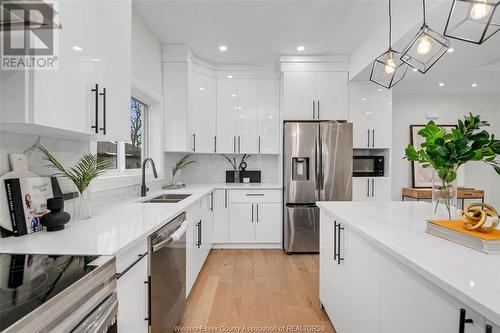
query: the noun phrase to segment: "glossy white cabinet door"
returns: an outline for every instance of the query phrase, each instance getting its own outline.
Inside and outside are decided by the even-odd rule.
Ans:
[[[238,87],[237,80],[229,79],[217,79],[217,153],[236,153],[237,120],[236,115],[237,115],[238,99],[237,101]]]
[[[130,141],[130,116],[128,112],[130,107],[131,87],[131,27],[132,5],[130,0],[120,1],[86,1],[98,3],[97,27],[97,34],[90,36],[97,45],[97,53],[93,59],[102,62],[102,83],[100,99],[101,107],[99,123],[102,124],[101,128],[106,128],[106,136],[103,130],[98,132],[101,136],[100,140]],[[87,21],[87,30],[89,24]]]
[[[215,144],[217,112],[217,95],[216,91],[217,87],[216,79],[210,76],[194,71],[191,75],[191,103],[189,108],[188,123],[190,138],[190,147],[194,152],[209,153],[215,152]]]
[[[455,333],[459,331],[460,308],[464,308],[452,297],[404,265],[386,255],[381,258],[381,290],[380,307],[381,315],[380,320],[381,332],[398,332],[419,333],[423,332],[436,333]],[[473,324],[465,324],[465,332],[472,333],[484,332],[483,319],[475,313],[466,308],[466,317],[474,320]]]
[[[368,148],[371,142],[371,126],[370,122],[371,118],[370,113],[370,103],[371,99],[370,88],[370,84],[363,82],[351,82],[350,87],[350,120],[353,124],[353,148]]]
[[[370,113],[371,119],[371,146],[374,148],[392,148],[392,90],[383,89],[372,85],[370,89],[371,91],[371,97],[370,101],[371,105]]]
[[[202,199],[202,212],[203,210],[201,237],[202,235],[201,244],[201,248],[203,260],[202,261],[204,262],[209,253],[213,243],[213,235],[214,215],[214,211],[213,204],[214,206],[213,195],[209,194]]]
[[[245,203],[231,203],[229,206],[229,243],[253,243],[255,240],[255,225],[254,227],[255,219],[255,209],[254,211],[255,204]]]
[[[237,98],[237,153],[258,153],[258,80],[254,79],[238,79],[237,82],[238,87]]]
[[[372,200],[379,201],[389,201],[391,198],[391,178],[387,177],[373,177],[371,181],[371,185],[370,190],[372,193]]]
[[[279,84],[279,80],[275,79],[260,79],[258,82],[258,135],[258,152],[262,154],[279,154]]]
[[[281,204],[277,203],[259,203],[254,205],[255,209],[255,224],[255,243],[280,243],[282,239],[281,234],[281,229],[282,225],[281,220]]]
[[[340,277],[338,274],[334,274],[334,266],[336,263],[334,260],[334,222],[330,216],[321,211],[320,220],[320,246],[319,261],[320,265],[319,274],[319,295],[320,301],[328,314],[333,314],[333,309],[335,302],[334,287]]]
[[[146,282],[148,281],[148,257],[146,256],[122,276],[117,281],[118,299],[119,303],[118,320],[118,328],[120,332],[129,333],[148,333],[148,322],[146,319],[148,316],[148,286]]]
[[[284,120],[311,120],[315,118],[313,115],[313,106],[316,96],[316,72],[284,72]]]
[[[370,178],[364,177],[353,177],[352,180],[352,200],[355,201],[366,201],[371,200],[370,184],[371,180]]]
[[[229,243],[228,228],[229,228],[228,221],[228,190],[216,190],[214,193],[214,226],[213,243]]]
[[[349,89],[348,72],[316,72],[316,97],[317,103],[316,107],[317,114],[316,119],[325,120],[347,120],[349,115]]]
[[[189,206],[186,211],[187,215],[186,218],[188,222],[186,233],[186,298],[188,297],[193,286],[195,282],[200,269],[201,268],[200,263],[201,252],[197,246],[198,238],[198,224],[200,220],[200,202],[198,201]]]
[[[97,20],[100,2],[94,1],[63,1],[59,3],[60,14],[65,28],[57,31],[59,38],[59,70],[53,70],[33,71],[32,109],[28,118],[32,116],[33,123],[40,125],[83,133],[96,133],[91,127],[94,123],[95,106],[94,95],[91,90],[102,75],[102,65],[91,60],[100,56],[94,37],[99,35],[97,28]],[[82,51],[77,51],[72,47],[79,47]],[[25,90],[26,95],[30,97],[30,92]]]

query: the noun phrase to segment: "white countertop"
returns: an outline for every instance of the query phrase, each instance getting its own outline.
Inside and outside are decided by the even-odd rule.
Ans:
[[[142,198],[137,195],[129,195],[110,202],[103,206],[96,206],[93,210],[91,218],[86,220],[70,221],[62,231],[50,232],[43,231],[19,237],[12,237],[0,239],[0,253],[58,254],[99,255],[113,255],[125,250],[129,246],[145,238],[182,212],[189,206],[215,189],[282,189],[281,184],[268,184],[264,183],[258,184],[188,184],[185,188],[174,190],[165,190],[151,191],[148,196]],[[140,202],[163,193],[184,193],[192,195],[178,203],[142,203]]]
[[[488,255],[426,233],[426,219],[431,218],[432,208],[430,203],[420,202],[317,202],[318,206],[341,220],[366,239],[411,268],[462,302],[500,326],[500,255]]]

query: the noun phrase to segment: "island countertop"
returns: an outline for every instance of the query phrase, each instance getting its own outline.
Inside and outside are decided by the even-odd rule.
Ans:
[[[135,192],[131,193],[119,192],[102,198],[93,206],[92,218],[85,220],[70,221],[63,230],[55,232],[42,231],[19,237],[11,237],[0,239],[0,253],[53,254],[61,255],[65,254],[74,255],[114,255],[127,249],[145,238],[184,211],[191,205],[216,189],[272,190],[282,188],[281,184],[273,183],[231,184],[218,183],[209,183],[205,184],[188,184],[185,188],[174,190],[151,190],[147,197],[141,197]],[[191,194],[189,197],[177,203],[142,203],[140,202],[164,193],[180,193]]]
[[[423,202],[318,202],[317,205],[328,214],[337,218],[363,237],[396,259],[444,290],[449,294],[489,319],[500,326],[500,255],[488,255],[466,247],[426,233],[426,221],[432,217],[432,204]]]

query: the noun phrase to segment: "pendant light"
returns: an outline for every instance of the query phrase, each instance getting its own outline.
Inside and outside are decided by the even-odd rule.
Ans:
[[[402,53],[401,60],[422,73],[426,73],[447,51],[449,49],[450,43],[448,39],[428,27],[426,20],[426,11],[425,0],[422,0],[423,18],[423,24],[419,31],[407,46]]]
[[[401,60],[401,54],[398,52],[392,49],[392,23],[391,0],[389,0],[389,46],[388,50],[374,60],[370,77],[370,81],[389,89],[393,87],[403,79],[409,66]]]
[[[444,35],[448,37],[476,44],[481,44],[493,35],[500,30],[500,14],[498,8],[500,4],[500,0],[454,0],[449,14],[445,29]]]

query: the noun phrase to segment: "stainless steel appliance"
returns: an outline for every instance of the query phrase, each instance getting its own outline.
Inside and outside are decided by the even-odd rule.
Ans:
[[[153,234],[148,238],[149,276],[149,317],[150,333],[165,333],[174,332],[175,327],[179,322],[181,318],[185,307],[186,295],[186,230],[187,226],[186,213],[182,213]]]
[[[283,163],[284,191],[284,250],[289,253],[319,252],[319,210],[314,203],[318,201],[352,201],[352,171],[353,153],[352,124],[332,121],[324,122],[284,122],[284,159]]]
[[[380,177],[384,176],[384,156],[353,156],[353,177]]]
[[[98,257],[93,256],[4,254],[0,254],[0,331],[5,333],[42,332],[69,332],[88,333],[117,332],[117,326],[116,321],[118,306],[116,291],[116,277],[115,258],[106,256]]]

